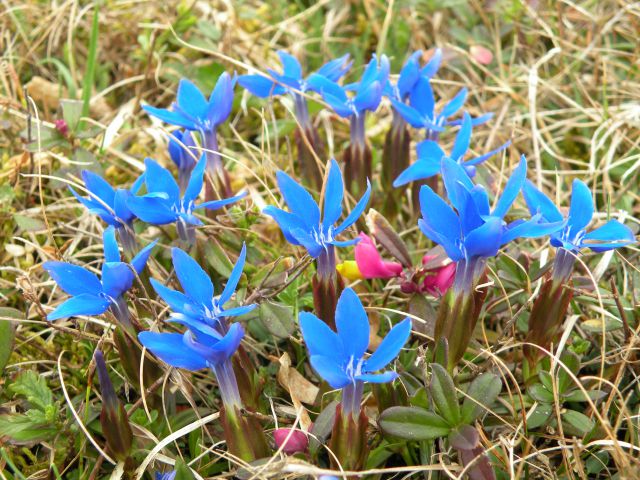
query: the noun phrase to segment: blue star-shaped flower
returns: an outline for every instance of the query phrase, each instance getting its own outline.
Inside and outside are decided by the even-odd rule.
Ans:
[[[140,196],[133,196],[129,198],[127,204],[130,209],[140,219],[150,224],[161,225],[177,222],[188,225],[202,225],[202,221],[193,214],[196,210],[204,208],[214,210],[233,203],[244,197],[244,193],[225,199],[205,202],[199,204],[195,203],[202,189],[207,161],[204,154],[193,169],[187,186],[182,196],[180,194],[180,189],[171,173],[155,161],[149,158],[145,160],[146,169],[144,181],[147,189],[147,194]]]
[[[307,81],[303,76],[301,65],[296,58],[286,52],[281,50],[277,52],[282,64],[282,74],[270,69],[266,70],[273,79],[260,75],[243,75],[238,77],[238,83],[253,94],[259,97],[263,98],[280,95],[287,93],[296,94],[296,92],[314,91],[314,86]],[[348,54],[328,62],[311,75],[319,75],[336,83],[350,68],[349,56]]]
[[[429,79],[433,77],[437,72],[440,66],[442,59],[442,50],[437,48],[430,60],[421,68],[419,61],[423,54],[421,50],[414,52],[403,66],[399,74],[398,79],[395,85],[389,81],[384,88],[384,93],[388,98],[403,102],[408,98],[422,77]]]
[[[383,54],[379,60],[375,54],[365,69],[360,81],[343,86],[339,85],[333,81],[319,74],[313,74],[308,79],[308,83],[316,91],[320,92],[325,100],[340,117],[347,118],[360,115],[367,111],[375,111],[381,102],[383,90],[388,81],[390,67],[388,58]]]
[[[231,112],[233,101],[233,92],[235,84],[235,78],[231,79],[229,73],[225,72],[220,75],[208,101],[194,83],[186,79],[180,79],[177,95],[177,101],[172,104],[171,110],[158,108],[146,105],[143,107],[145,111],[167,123],[194,131],[200,131],[204,134],[213,131],[228,118]]]
[[[490,207],[489,200],[486,192],[482,186],[473,184],[462,166],[448,158],[444,158],[442,168],[443,178],[448,197],[455,211],[428,186],[422,186],[420,192],[420,204],[423,217],[419,221],[419,227],[426,236],[444,248],[447,254],[454,262],[495,256],[503,245],[519,237],[536,237],[552,233],[563,227],[563,222],[545,222],[541,215],[536,215],[528,220],[518,220],[508,224],[503,219],[518,195],[526,179],[526,160],[523,156],[517,168],[507,182],[503,192],[492,211]]]
[[[461,126],[456,138],[452,149],[450,155],[447,155],[437,142],[430,140],[424,140],[417,145],[417,160],[397,177],[393,184],[396,188],[413,181],[429,178],[440,173],[443,158],[450,158],[463,166],[470,177],[475,176],[476,170],[476,166],[482,163],[492,156],[508,147],[511,143],[510,141],[491,151],[478,157],[465,161],[464,159],[469,149],[471,139],[473,122],[467,112],[464,112]]]
[[[532,215],[540,215],[548,222],[564,222],[564,227],[558,231],[551,234],[551,244],[555,247],[560,247],[570,251],[577,252],[586,247],[596,252],[601,252],[625,246],[635,242],[635,238],[632,231],[626,226],[615,219],[611,219],[603,225],[590,231],[586,228],[591,221],[594,213],[594,204],[591,192],[585,183],[575,178],[572,187],[572,193],[569,212],[566,218],[548,197],[540,191],[529,181],[523,186],[523,193],[525,200]]]
[[[336,161],[332,158],[325,192],[323,214],[322,221],[319,207],[311,195],[300,185],[285,173],[281,171],[277,172],[277,179],[279,188],[290,211],[288,212],[273,206],[266,207],[262,212],[274,218],[289,243],[305,247],[311,257],[316,258],[331,245],[341,247],[355,244],[358,240],[339,241],[335,238],[358,220],[369,200],[371,187],[367,181],[367,190],[351,212],[339,226],[333,226],[342,214],[342,202],[344,194],[344,184],[342,174]]]
[[[105,180],[99,175],[84,169],[81,174],[90,196],[87,198],[80,196],[71,186],[69,189],[79,202],[80,202],[92,213],[97,215],[107,224],[118,228],[122,228],[126,226],[130,226],[136,216],[127,206],[127,200],[138,191],[144,181],[144,175],[141,175],[134,183],[130,189],[115,189]]]
[[[407,318],[392,328],[372,355],[367,358],[365,356],[369,343],[370,327],[367,315],[356,293],[348,287],[342,293],[338,301],[336,311],[336,320],[337,334],[328,325],[311,313],[305,312],[300,313],[299,320],[304,340],[310,355],[311,364],[318,374],[334,388],[342,388],[358,382],[384,383],[394,380],[399,375],[393,371],[387,371],[383,373],[374,373],[383,369],[395,359],[410,336],[411,330],[411,320]]]
[[[109,308],[113,306],[119,308],[124,293],[130,289],[135,278],[134,270],[140,274],[144,268],[151,252],[157,241],[153,242],[140,251],[132,260],[130,265],[121,261],[114,227],[110,226],[105,231],[103,235],[105,261],[103,261],[101,280],[92,272],[82,267],[65,262],[49,261],[44,263],[43,267],[60,287],[72,297],[63,303],[46,317],[50,321],[78,315],[85,315],[90,316],[102,314]]]

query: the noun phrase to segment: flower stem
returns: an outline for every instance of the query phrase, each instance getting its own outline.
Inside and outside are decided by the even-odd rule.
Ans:
[[[336,274],[336,261],[334,247],[330,244],[325,251],[316,259],[316,275],[312,278],[313,289],[314,307],[316,315],[331,327],[335,329],[335,311],[339,294],[342,289],[341,277]]]
[[[356,421],[360,413],[360,408],[362,400],[364,382],[356,380],[342,389],[342,399],[341,403],[342,407],[342,412],[345,416],[349,415]]]
[[[367,179],[371,179],[372,169],[372,158],[371,151],[366,142],[365,133],[365,112],[361,112],[360,114],[351,116],[351,141],[343,156],[345,175],[345,181],[347,188],[352,195],[357,196],[362,195],[366,188]]]
[[[220,156],[217,135],[215,128],[207,131],[202,132],[203,144],[207,161],[207,171],[211,177],[205,183],[205,201],[210,201],[230,196],[232,195],[230,180]]]
[[[212,369],[216,377],[218,384],[221,398],[226,411],[229,412],[234,412],[238,409],[242,409],[242,404],[239,392],[236,378],[230,358],[213,366]]]

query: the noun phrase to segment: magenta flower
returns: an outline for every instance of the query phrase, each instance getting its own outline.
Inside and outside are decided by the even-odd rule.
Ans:
[[[355,260],[358,268],[363,278],[368,279],[378,278],[385,279],[401,276],[403,269],[401,264],[397,262],[384,261],[381,256],[371,238],[362,231],[359,235],[360,240],[355,248]]]
[[[430,294],[435,297],[439,297],[445,294],[448,289],[452,286],[455,276],[456,268],[456,264],[452,262],[446,265],[434,268],[428,267],[428,263],[436,256],[424,255],[422,262],[427,272],[427,273],[422,284],[422,291]]]
[[[297,453],[303,453],[307,450],[309,442],[307,434],[300,430],[293,430],[289,428],[280,428],[274,430],[273,435],[276,446],[279,450],[282,446],[282,450],[285,454],[290,455]]]

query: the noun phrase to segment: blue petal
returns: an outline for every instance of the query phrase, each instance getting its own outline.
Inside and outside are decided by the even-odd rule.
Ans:
[[[308,252],[311,257],[315,259],[325,250],[325,246],[318,242],[317,238],[311,230],[305,229],[295,228],[290,231],[290,233],[295,240],[297,245],[302,245]]]
[[[466,205],[466,196],[462,195],[462,191],[470,192],[474,189],[474,185],[464,168],[457,162],[449,158],[444,158],[441,163],[442,176],[448,198],[453,206],[459,211]]]
[[[464,162],[465,167],[470,166],[475,166],[480,164],[484,162],[489,158],[494,155],[507,148],[511,145],[511,141],[509,141],[499,147],[484,154]]]
[[[191,303],[191,299],[186,295],[181,292],[171,289],[165,286],[158,281],[152,278],[150,280],[151,284],[157,293],[168,305],[174,311],[188,315],[194,313],[196,309]]]
[[[458,238],[453,238],[450,236],[435,230],[423,219],[418,219],[418,225],[423,234],[434,242],[443,247],[447,255],[452,261],[456,262],[462,259],[464,256],[458,244]]]
[[[128,201],[128,205],[138,218],[147,223],[155,225],[162,225],[175,222],[177,220],[178,216],[167,203],[167,201],[160,198],[146,197],[139,197],[133,196]]]
[[[238,348],[244,335],[244,331],[240,323],[233,323],[231,326],[225,336],[218,342],[210,346],[211,350],[213,351],[213,355],[209,358],[209,362],[213,364],[218,364],[230,358]]]
[[[446,118],[455,115],[458,111],[463,105],[466,99],[467,93],[467,88],[462,88],[454,97],[451,101],[448,102],[442,110],[441,115]]]
[[[152,250],[158,242],[158,240],[155,240],[142,249],[131,261],[131,265],[134,267],[135,271],[139,274],[143,271],[150,255]]]
[[[419,79],[420,77],[420,73],[419,60],[422,54],[422,51],[418,50],[411,55],[400,71],[397,83],[397,87],[400,95],[400,99],[404,99],[411,91]]]
[[[207,107],[207,103],[206,99],[202,93],[194,83],[187,79],[184,78],[180,80],[177,93],[177,103],[181,111],[183,111],[195,119],[201,121],[205,118]]]
[[[446,155],[442,149],[435,141],[429,140],[424,140],[416,146],[417,155],[418,159],[425,159],[434,160],[440,165],[441,161]]]
[[[338,389],[342,388],[352,382],[346,374],[342,366],[338,364],[336,358],[326,356],[314,355],[310,357],[311,365],[321,378],[323,378],[333,388]]]
[[[421,69],[421,75],[426,77],[431,78],[436,74],[440,67],[443,55],[441,49],[437,48],[433,54],[433,55],[426,65]]]
[[[603,225],[591,231],[584,236],[583,245],[596,252],[601,252],[628,245],[635,242],[635,238],[633,233],[630,228],[616,220],[612,219]]]
[[[358,375],[354,378],[364,382],[377,383],[387,383],[393,381],[400,376],[394,371],[389,371],[379,374],[364,374]]]
[[[502,244],[502,236],[504,228],[502,223],[502,219],[494,217],[490,217],[486,219],[485,224],[469,233],[464,240],[466,252],[466,258],[469,259],[476,257],[492,257],[497,254]]]
[[[422,117],[427,117],[433,120],[435,101],[429,78],[421,77],[416,84],[410,95],[410,105],[420,113]]]
[[[378,107],[382,98],[382,85],[378,81],[374,81],[363,89],[359,91],[353,100],[353,104],[358,112],[362,112],[366,110],[375,111]]]
[[[113,187],[100,176],[92,172],[84,170],[80,173],[83,179],[86,187],[93,197],[97,197],[107,205],[113,209],[115,191]]]
[[[501,243],[503,245],[517,238],[523,237],[526,238],[534,238],[556,233],[563,229],[566,223],[564,221],[548,223],[549,222],[540,221],[544,219],[539,214],[528,220],[518,220],[513,222],[508,225],[505,232],[503,233]]]
[[[231,317],[244,315],[254,310],[259,305],[254,304],[247,305],[223,310],[222,316],[227,317]]]
[[[106,262],[120,262],[121,259],[118,244],[116,239],[115,230],[114,226],[109,226],[103,233],[104,255]]]
[[[422,159],[419,158],[416,162],[411,165],[400,174],[393,182],[393,187],[397,188],[411,182],[432,177],[440,172],[441,164],[440,160]]]
[[[346,247],[351,246],[357,244],[360,240],[361,239],[357,237],[350,240],[340,241],[334,240],[328,243],[337,247]]]
[[[168,197],[169,204],[178,204],[180,197],[180,189],[173,176],[169,171],[150,158],[146,158],[145,161],[146,170],[145,177],[146,177],[145,182],[149,193],[165,193]]]
[[[308,228],[304,220],[293,214],[272,206],[268,206],[263,209],[263,214],[269,215],[276,221],[287,241],[294,245],[299,245],[301,244],[291,232],[295,230],[303,230]]]
[[[461,207],[458,211],[463,234],[463,236],[480,227],[485,223],[483,217],[479,211],[474,198],[470,192],[464,189],[460,189],[459,192],[461,201],[463,202]]]
[[[536,188],[532,182],[526,181],[522,189],[525,200],[531,215],[534,215],[538,213],[542,214],[547,221],[554,222],[563,221],[563,216],[553,202],[544,194]]]
[[[330,61],[323,65],[316,73],[320,75],[325,77],[334,82],[338,81],[351,67],[351,62],[349,62],[349,54],[346,54],[341,57]]]
[[[363,366],[363,370],[370,372],[374,372],[384,368],[397,357],[400,351],[407,341],[411,333],[411,320],[408,318],[394,326],[384,338],[376,350],[366,361]]]
[[[575,178],[572,185],[572,192],[570,208],[568,218],[568,223],[571,228],[572,237],[580,231],[585,229],[592,219],[594,211],[594,205],[591,192],[585,183]]]
[[[309,89],[310,90],[320,93],[326,101],[326,95],[331,97],[339,104],[345,104],[348,99],[347,95],[343,87],[326,77],[317,73],[314,73],[309,76],[306,81]]]
[[[207,360],[186,345],[183,339],[183,334],[177,333],[158,333],[145,331],[138,334],[139,342],[155,355],[168,364],[175,367],[191,370],[199,370],[207,367]]]
[[[391,102],[394,108],[402,117],[405,121],[415,128],[423,128],[425,125],[424,117],[418,110],[397,100],[391,98]]]
[[[313,198],[301,185],[296,182],[288,175],[282,171],[278,171],[276,175],[279,188],[290,211],[302,219],[304,219],[306,224],[314,227],[320,225],[320,211],[318,206]]]
[[[493,211],[492,215],[503,219],[511,207],[516,198],[519,194],[523,186],[526,179],[527,167],[525,155],[522,155],[519,164],[507,182],[502,194],[497,203]]]
[[[113,298],[118,298],[131,288],[134,278],[135,278],[130,266],[122,262],[109,262],[102,265],[102,277],[101,279],[104,293]]]
[[[334,231],[335,235],[339,234],[356,222],[360,217],[364,210],[368,204],[370,198],[371,192],[371,184],[367,178],[367,188],[365,192],[353,209],[345,219],[340,226],[337,227]]]
[[[199,209],[204,208],[211,210],[216,210],[228,205],[235,203],[247,196],[247,192],[242,192],[238,194],[238,195],[224,199],[219,200],[215,200],[203,203],[195,206],[195,210]]]
[[[302,77],[302,70],[299,61],[295,57],[280,49],[277,53],[283,66],[283,73],[285,76],[300,80]]]
[[[209,99],[207,112],[207,116],[214,127],[219,125],[228,119],[232,109],[235,83],[227,72],[223,72],[218,79],[215,87]]]
[[[116,216],[119,219],[124,223],[130,223],[135,217],[135,216],[128,207],[128,201],[133,195],[129,190],[123,189],[119,189],[115,192],[113,209]]]
[[[489,113],[483,114],[477,117],[473,118],[472,119],[472,126],[476,126],[481,125],[485,123],[491,119],[494,115],[494,113],[490,112]]]
[[[106,207],[99,201],[92,198],[85,198],[81,196],[71,187],[68,188],[78,201],[88,209],[90,213],[97,215],[104,221],[110,225],[119,226],[122,222],[115,218],[113,210],[106,206]]]
[[[310,356],[318,355],[340,359],[347,361],[348,359],[344,357],[344,350],[342,342],[340,338],[328,325],[313,314],[308,312],[301,312],[299,315],[299,323],[303,338],[309,352]]]
[[[237,261],[233,268],[226,285],[223,291],[220,296],[219,300],[219,304],[223,305],[229,301],[234,293],[243,272],[246,256],[246,245],[244,242]]]
[[[370,330],[368,317],[362,304],[354,290],[350,288],[346,288],[339,297],[336,308],[335,319],[338,335],[342,342],[344,349],[344,353],[347,358],[353,355],[355,363],[362,358],[368,347]]]
[[[327,230],[338,220],[342,213],[342,205],[344,190],[344,186],[342,174],[336,160],[332,158],[330,163],[325,192],[323,211],[323,220],[322,224],[324,229]]]
[[[78,295],[85,294],[98,295],[102,290],[101,282],[95,274],[84,268],[69,263],[54,261],[48,261],[43,264],[43,268],[54,280],[62,290],[71,295]]]
[[[174,247],[172,250],[172,259],[174,268],[179,281],[185,293],[195,301],[206,306],[207,308],[211,309],[214,289],[211,279],[195,260],[182,250]]]
[[[243,75],[238,77],[238,83],[244,88],[250,91],[254,95],[263,98],[284,93],[284,89],[268,78],[261,75]]]
[[[377,77],[378,71],[378,66],[379,68],[377,56],[374,54],[369,62],[365,68],[359,83],[361,86],[365,86],[375,81]]]
[[[471,119],[467,112],[464,112],[463,119],[460,129],[455,139],[454,145],[451,151],[451,158],[459,162],[465,155],[469,148],[472,132]]]
[[[183,205],[191,205],[198,197],[202,189],[204,179],[204,175],[207,163],[206,155],[202,154],[198,162],[197,162],[190,175],[188,184],[183,196]]]
[[[139,175],[132,185],[129,190],[132,194],[137,194],[137,193],[145,182],[145,174],[143,173]],[[189,134],[190,139],[191,138],[191,134]]]
[[[89,316],[98,315],[105,312],[110,307],[110,301],[102,296],[87,294],[79,294],[68,299],[47,316],[47,320],[52,321],[62,318],[66,318],[79,315],[84,315]]]
[[[188,129],[189,130],[197,130],[198,126],[195,124],[194,119],[186,117],[181,113],[146,105],[142,108],[149,114],[158,118],[166,123]]]

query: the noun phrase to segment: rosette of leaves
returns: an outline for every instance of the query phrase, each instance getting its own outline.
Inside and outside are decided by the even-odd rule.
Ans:
[[[561,357],[555,378],[549,371],[542,371],[538,373],[539,383],[533,383],[527,387],[527,394],[538,404],[527,420],[527,428],[531,430],[545,427],[558,428],[558,421],[555,404],[557,403],[564,434],[569,435],[583,437],[593,430],[595,424],[593,420],[579,410],[581,405],[601,400],[607,393],[597,389],[581,389],[572,377],[577,378],[581,364],[580,357],[571,351],[567,351]]]
[[[495,479],[495,474],[479,440],[479,434],[473,424],[497,398],[502,388],[502,381],[493,373],[484,373],[475,378],[470,384],[464,396],[459,396],[453,380],[445,368],[439,364],[431,363],[431,379],[427,394],[426,390],[419,390],[410,400],[411,406],[397,406],[389,408],[382,412],[378,424],[386,437],[408,441],[429,442],[438,439],[446,439],[450,446],[457,449],[460,463],[465,466],[466,472],[472,480],[482,480]]]

